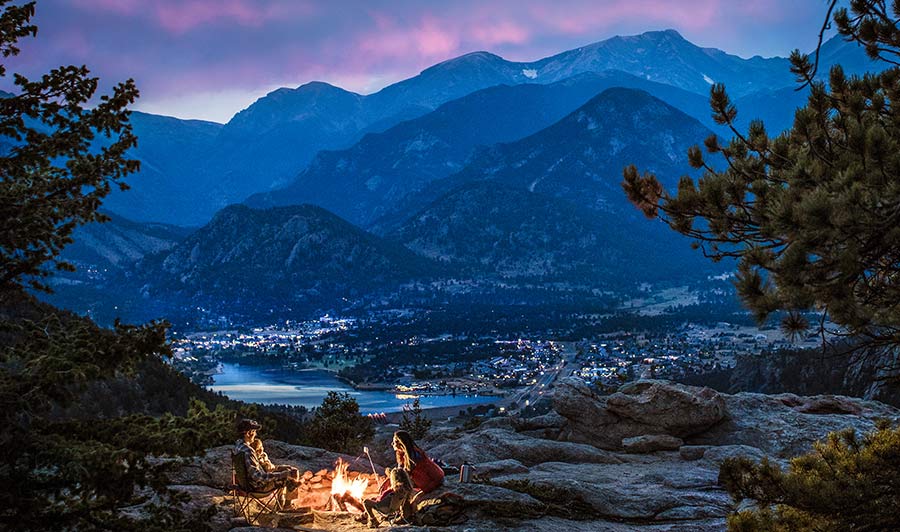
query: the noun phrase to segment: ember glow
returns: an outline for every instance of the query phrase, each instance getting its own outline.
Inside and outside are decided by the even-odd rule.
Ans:
[[[339,458],[335,465],[334,477],[332,481],[331,492],[333,496],[342,496],[349,493],[352,497],[358,501],[362,501],[369,482],[369,480],[363,476],[359,476],[351,481],[348,474],[349,463],[346,462]]]

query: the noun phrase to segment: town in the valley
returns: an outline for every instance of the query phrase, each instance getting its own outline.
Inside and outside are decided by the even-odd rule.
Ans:
[[[426,314],[407,310],[375,312],[363,318],[324,315],[317,319],[258,327],[214,329],[180,334],[175,341],[173,364],[199,384],[210,385],[223,363],[295,369],[326,369],[360,390],[380,390],[412,397],[422,395],[492,395],[507,408],[524,408],[536,403],[561,377],[577,376],[601,389],[613,390],[624,382],[640,378],[692,379],[701,383],[733,368],[738,358],[768,350],[818,348],[821,340],[815,336],[788,340],[777,327],[760,328],[751,323],[685,323],[671,330],[656,332],[609,331],[590,338],[575,339],[570,336],[519,335],[507,338],[469,333],[414,334]]]

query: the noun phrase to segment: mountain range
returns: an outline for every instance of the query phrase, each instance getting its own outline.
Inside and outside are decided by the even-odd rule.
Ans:
[[[644,91],[618,87],[605,90],[556,122],[523,139],[478,150],[462,170],[434,181],[399,201],[395,210],[381,219],[390,221],[367,232],[318,206],[298,205],[257,209],[235,204],[222,210],[205,226],[159,249],[147,249],[144,256],[128,261],[109,261],[120,274],[107,276],[110,285],[129,295],[130,304],[171,316],[173,308],[239,309],[248,315],[295,312],[394,293],[413,283],[427,294],[429,283],[456,280],[510,287],[556,283],[575,290],[627,291],[645,282],[695,282],[720,271],[704,260],[683,238],[644,218],[625,201],[620,185],[622,166],[633,161],[658,173],[670,185],[685,164],[687,146],[712,133],[704,125]],[[146,241],[158,227],[114,220],[109,229],[112,234],[122,233],[124,227],[142,228]],[[83,246],[100,242],[95,238],[82,238]],[[345,194],[344,200],[353,205],[357,198]]]
[[[619,215],[623,223],[639,220],[639,215],[626,201],[620,186],[623,167],[636,163],[642,170],[655,172],[665,186],[674,186],[680,176],[688,171],[686,149],[712,134],[710,130],[684,113],[643,91],[614,87],[605,91],[551,126],[520,140],[483,149],[459,172],[431,183],[426,188],[398,203],[396,209],[379,219],[371,227],[377,233],[388,233],[415,213],[418,208],[468,182],[485,181],[565,200],[582,208]]]
[[[141,298],[195,305],[236,306],[246,312],[252,309],[276,308],[288,310],[314,305],[340,297],[359,297],[375,291],[389,290],[401,283],[441,274],[441,268],[409,251],[402,246],[367,233],[319,207],[304,205],[258,210],[241,205],[232,205],[222,210],[207,224],[167,251],[144,257],[126,276],[128,285],[140,287]]]
[[[797,100],[766,96],[795,84],[786,58],[742,58],[717,50],[695,46],[672,29],[610,39],[531,62],[512,62],[486,52],[476,52],[445,61],[370,95],[360,95],[317,81],[292,89],[283,88],[269,93],[222,125],[192,121],[181,128],[135,115],[135,129],[141,141],[134,155],[142,161],[142,172],[129,180],[133,190],[112,194],[107,207],[131,219],[194,226],[205,224],[217,210],[253,195],[290,185],[320,151],[350,149],[368,133],[383,132],[400,123],[426,115],[446,103],[496,85],[553,84],[586,73],[616,71],[672,88],[671,99],[641,86],[710,126],[709,112],[698,99],[687,108],[679,107],[686,91],[706,100],[711,82],[724,82],[746,120],[762,114],[775,115],[770,131],[777,132],[791,124],[790,114]],[[821,73],[834,61],[840,60],[851,72],[863,71],[872,64],[855,44],[833,39],[823,46]],[[486,107],[480,111],[491,114],[493,109]],[[779,113],[767,112],[774,106]]]
[[[683,109],[690,115],[703,115],[709,105],[701,96],[666,85],[650,82],[616,70],[597,73],[585,73],[548,85],[501,85],[481,90],[443,105],[436,110],[419,118],[403,122],[382,133],[369,134],[348,150],[320,152],[307,168],[289,185],[281,189],[252,196],[246,204],[259,207],[308,203],[320,205],[356,224],[365,226],[389,212],[407,197],[423,189],[430,183],[462,170],[479,147],[518,140],[553,124],[604,90],[611,87],[631,87],[645,90]],[[710,127],[716,127],[706,112]]]
[[[447,282],[497,288],[554,285],[585,291],[630,290],[644,282],[694,282],[725,269],[708,263],[662,224],[645,220],[626,200],[620,186],[622,168],[630,163],[655,174],[670,188],[689,170],[687,149],[713,134],[727,138],[731,133],[712,121],[705,93],[712,81],[724,81],[737,101],[740,122],[762,115],[772,132],[790,126],[792,111],[806,96],[793,88],[785,59],[740,58],[692,45],[672,30],[611,39],[531,63],[513,63],[488,53],[472,53],[437,65],[366,97],[321,82],[272,92],[223,125],[136,113],[131,116],[140,143],[132,153],[143,164],[130,192],[114,193],[104,206],[136,220],[115,216],[109,224],[82,228],[65,254],[89,274],[60,277],[58,295],[100,311],[113,302],[163,316],[174,308],[229,309],[256,315],[299,311],[405,291],[426,296]],[[822,47],[822,70],[834,59],[848,63],[850,72],[863,67],[853,46],[833,40]]]

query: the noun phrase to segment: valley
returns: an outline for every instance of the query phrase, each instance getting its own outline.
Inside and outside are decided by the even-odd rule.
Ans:
[[[728,389],[728,373],[734,368],[737,357],[782,349],[813,349],[820,346],[817,337],[793,342],[776,329],[759,330],[740,310],[728,317],[723,308],[710,307],[704,319],[699,309],[678,305],[688,287],[663,291],[652,298],[667,311],[645,314],[639,330],[631,313],[609,314],[562,313],[558,310],[485,308],[483,317],[472,311],[466,326],[448,309],[403,308],[375,310],[248,328],[230,324],[223,330],[210,321],[207,330],[174,334],[174,365],[197,383],[246,400],[243,389],[223,387],[221,381],[238,384],[233,374],[241,367],[254,372],[250,392],[255,401],[310,405],[308,386],[287,376],[325,370],[334,374],[362,394],[377,391],[394,397],[393,410],[419,396],[425,408],[448,406],[434,399],[459,396],[458,405],[492,402],[507,409],[540,408],[539,401],[557,379],[576,376],[601,389],[614,389],[623,382],[640,378],[692,379],[717,388]],[[366,413],[377,412],[371,404],[361,404]],[[316,388],[321,400],[327,388]],[[270,397],[262,389],[274,387]]]

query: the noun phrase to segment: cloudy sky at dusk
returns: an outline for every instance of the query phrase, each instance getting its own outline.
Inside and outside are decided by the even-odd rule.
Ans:
[[[442,0],[38,0],[35,22],[39,27],[38,38],[23,41],[21,56],[4,60],[12,71],[34,76],[61,64],[86,64],[103,81],[102,87],[133,76],[143,94],[136,109],[186,118],[202,118],[223,122],[270,90],[281,86],[295,87],[312,80],[322,80],[365,94],[414,74],[435,63],[475,50],[486,50],[511,60],[530,61],[613,36],[673,27],[696,45],[719,48],[743,57],[785,55],[795,48],[809,50],[815,45],[826,7],[826,0]],[[10,88],[10,77],[2,80],[2,88]]]

